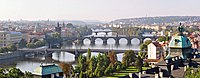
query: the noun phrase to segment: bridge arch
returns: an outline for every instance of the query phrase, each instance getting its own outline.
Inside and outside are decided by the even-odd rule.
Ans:
[[[103,39],[101,38],[96,38],[95,40],[95,44],[103,44]]]
[[[138,38],[132,38],[131,41],[132,44],[136,44],[136,45],[140,44],[140,39]]]
[[[64,52],[60,51],[62,52],[56,52],[52,53],[52,59],[55,60],[64,62],[75,61],[75,55],[73,53],[69,52]]]
[[[124,38],[120,38],[119,41],[119,43],[126,44],[128,44],[128,39]],[[125,41],[122,41],[123,40]]]
[[[88,38],[84,38],[83,40],[83,44],[91,44],[91,40]]]
[[[116,42],[117,41],[113,38],[108,38],[107,41],[108,44],[115,44]]]

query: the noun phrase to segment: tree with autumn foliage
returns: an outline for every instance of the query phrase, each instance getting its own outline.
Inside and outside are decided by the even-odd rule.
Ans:
[[[72,69],[73,68],[71,64],[65,63],[60,63],[59,65],[63,71],[64,75],[64,78],[66,78],[70,76]]]
[[[114,64],[116,61],[117,63],[117,57],[114,51],[110,52],[109,51],[108,55],[107,55],[111,63]]]

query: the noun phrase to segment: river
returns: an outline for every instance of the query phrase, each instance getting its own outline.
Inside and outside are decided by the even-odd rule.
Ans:
[[[25,71],[33,72],[34,70],[42,64],[51,64],[55,63],[58,64],[59,62],[63,62],[72,63],[70,64],[75,65],[75,56],[73,54],[65,52],[56,52],[51,55],[53,56],[50,56],[46,57],[42,55],[30,57],[22,57],[16,58],[5,60],[0,60],[0,67],[7,68],[11,67],[15,67],[18,68],[24,72]],[[132,45],[126,45],[127,43],[126,39],[120,39],[119,43],[121,44],[117,46],[115,45],[115,41],[111,39],[108,39],[108,43],[107,45],[103,45],[103,41],[101,39],[97,39],[95,43],[95,45],[91,46],[90,44],[90,40],[86,40],[88,39],[84,40],[84,45],[80,46],[73,45],[69,46],[62,47],[65,48],[83,48],[89,49],[87,48],[96,49],[110,49],[110,50],[114,49],[133,50],[139,50],[139,41],[133,39],[132,41]],[[122,59],[123,53],[119,54],[117,54],[117,58],[120,62]],[[93,56],[97,56],[98,54],[97,52],[93,52],[91,53]],[[87,55],[87,53],[82,54],[85,55]]]

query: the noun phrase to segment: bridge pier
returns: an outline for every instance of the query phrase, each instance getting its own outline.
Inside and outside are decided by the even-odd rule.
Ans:
[[[84,43],[84,39],[79,39],[79,45],[83,45]]]
[[[103,39],[103,45],[107,45],[107,39],[105,39],[107,38]]]
[[[74,51],[75,55],[74,53],[75,57],[75,60],[78,60],[79,54],[78,50],[76,50]]]
[[[115,38],[115,45],[119,45],[119,38]]]
[[[127,45],[131,45],[131,38],[129,38],[131,37],[127,38]]]
[[[90,45],[95,45],[95,40],[96,39],[92,38],[89,40],[91,41]]]

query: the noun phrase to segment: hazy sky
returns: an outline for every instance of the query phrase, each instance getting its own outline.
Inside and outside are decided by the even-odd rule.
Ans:
[[[115,19],[124,18],[137,17],[154,16],[167,16],[171,15],[173,16],[177,15],[181,16],[182,15],[187,16],[191,16],[200,15],[200,0],[0,0],[0,18],[1,20],[10,19],[15,19],[38,20],[55,19],[79,20],[95,20],[110,21]]]

